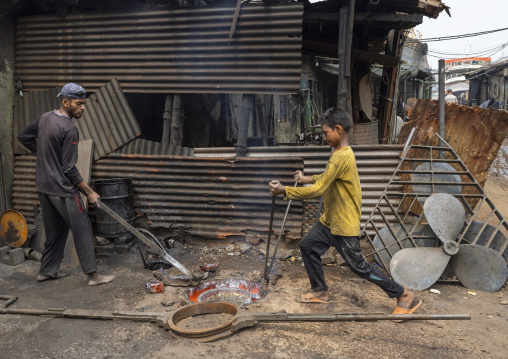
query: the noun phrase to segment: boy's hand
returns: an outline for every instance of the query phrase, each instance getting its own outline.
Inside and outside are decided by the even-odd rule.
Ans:
[[[304,178],[303,171],[297,170],[295,173],[294,177],[294,181],[300,183],[300,184],[304,183]]]
[[[276,180],[269,182],[269,190],[271,195],[275,197],[281,194],[285,194],[285,187],[278,181],[274,181]]]

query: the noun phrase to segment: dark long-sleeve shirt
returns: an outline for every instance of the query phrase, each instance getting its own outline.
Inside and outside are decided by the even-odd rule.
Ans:
[[[37,191],[50,195],[65,197],[74,197],[78,195],[79,191],[76,185],[83,181],[75,165],[78,157],[78,151],[79,133],[77,127],[72,123],[70,118],[55,111],[51,111],[41,115],[37,120],[26,128],[18,137],[19,140],[32,154],[37,155],[36,164],[36,185]]]

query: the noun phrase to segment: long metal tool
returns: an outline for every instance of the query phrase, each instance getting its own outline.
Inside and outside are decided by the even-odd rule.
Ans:
[[[153,242],[151,241],[112,210],[103,203],[104,202],[99,201],[99,205],[101,210],[105,212],[113,218],[121,225],[128,230],[139,239],[144,243],[149,246],[152,251],[160,255],[167,261],[182,272],[186,276],[195,280],[201,279],[191,273],[191,272],[175,259],[169,255],[166,251]]]
[[[291,206],[292,200],[289,200],[288,204],[283,221],[283,222],[280,229],[277,241],[275,246],[273,255],[270,264],[267,269],[266,260],[267,257],[268,259],[268,251],[267,251],[265,259],[266,286],[270,285],[269,284],[269,275],[273,267],[275,261],[278,248],[279,245],[281,240],[288,214]],[[266,291],[264,289],[264,279],[261,287],[260,287],[262,291]],[[293,187],[297,186],[298,182],[296,181]]]
[[[264,291],[264,287],[265,281],[268,281],[268,275],[267,268],[269,253],[270,246],[272,233],[274,215],[275,207],[275,203],[276,197],[272,196],[271,212],[270,219],[268,236],[265,256],[264,267],[264,271],[260,288]]]

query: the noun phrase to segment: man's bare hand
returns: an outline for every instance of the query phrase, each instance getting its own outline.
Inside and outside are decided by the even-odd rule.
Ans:
[[[285,186],[284,186],[278,181],[274,181],[276,180],[269,182],[269,190],[271,195],[275,197],[282,194],[285,194]]]
[[[95,192],[93,191],[87,195],[88,200],[90,203],[94,203],[97,207],[100,207],[99,200],[100,200],[100,196]]]

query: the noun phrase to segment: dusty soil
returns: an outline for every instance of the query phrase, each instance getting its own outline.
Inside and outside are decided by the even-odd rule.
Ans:
[[[153,323],[72,319],[14,315],[0,315],[0,358],[255,358],[451,358],[508,358],[508,306],[500,303],[508,300],[508,289],[506,285],[497,293],[479,292],[471,296],[466,289],[457,283],[439,283],[432,286],[442,294],[435,294],[425,291],[416,293],[424,302],[419,314],[471,314],[471,321],[426,321],[399,323],[384,321],[366,323],[268,323],[245,329],[227,338],[210,343],[199,343],[173,338],[167,331]],[[15,267],[0,264],[0,294],[18,296],[19,300],[9,308],[29,308],[36,309],[59,308],[169,312],[187,304],[184,293],[187,288],[167,286],[163,294],[145,294],[145,283],[153,279],[152,272],[144,269],[138,253],[134,252],[101,259],[99,265],[100,271],[107,274],[114,273],[118,278],[108,286],[88,287],[80,269],[64,269],[68,276],[59,280],[37,283],[35,279],[39,264],[31,260]],[[298,304],[294,300],[300,293],[308,290],[308,281],[302,264],[298,259],[297,243],[290,243],[288,248],[294,251],[294,260],[278,261],[274,267],[279,280],[269,287],[267,297],[242,309],[249,312],[328,313],[391,313],[396,301],[389,298],[376,286],[353,275],[347,267],[332,265],[324,268],[332,299],[330,304]],[[230,255],[217,249],[226,247],[230,241],[211,241],[206,243],[191,242],[177,243],[170,253],[189,268],[197,273],[203,263],[221,262],[217,278],[239,277],[259,281],[263,258],[258,251],[264,246],[262,242],[245,255]],[[490,176],[485,190],[503,215],[508,218],[508,179],[502,176]],[[205,244],[213,251],[205,253],[202,249]],[[180,275],[175,269],[169,269],[170,275]]]

